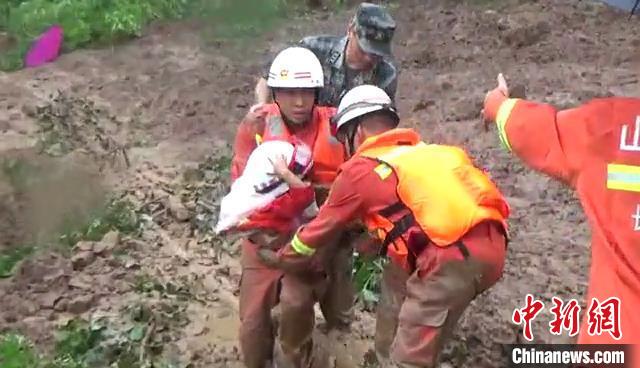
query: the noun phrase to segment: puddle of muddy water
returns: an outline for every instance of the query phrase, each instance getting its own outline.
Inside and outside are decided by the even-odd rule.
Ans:
[[[186,329],[190,332],[189,343],[190,347],[195,350],[202,349],[211,346],[222,346],[230,349],[234,347],[238,340],[239,317],[234,307],[222,302],[214,304],[215,305],[191,307],[193,317],[190,326]]]
[[[216,343],[231,347],[235,345],[238,340],[239,317],[235,312],[233,308],[229,306],[224,306],[214,311],[205,325],[209,332],[203,336],[203,340],[208,341],[215,341]]]

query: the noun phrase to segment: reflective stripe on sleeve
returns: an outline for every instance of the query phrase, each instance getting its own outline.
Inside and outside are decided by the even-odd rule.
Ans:
[[[312,248],[303,243],[299,238],[297,234],[296,234],[292,240],[291,244],[294,251],[300,255],[309,256],[313,255],[315,253],[315,249]]]
[[[496,122],[500,139],[502,144],[510,151],[512,150],[507,136],[505,126],[516,103],[519,99],[512,98],[504,101],[500,106],[497,113]]]

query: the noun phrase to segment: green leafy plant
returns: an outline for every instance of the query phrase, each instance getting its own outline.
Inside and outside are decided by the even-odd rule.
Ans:
[[[94,210],[87,216],[83,214],[67,218],[63,222],[59,235],[57,235],[57,242],[62,245],[67,249],[82,240],[95,241],[101,240],[104,235],[109,231],[116,230],[123,234],[132,234],[140,230],[140,219],[132,203],[128,201],[112,199],[105,206]],[[23,245],[3,250],[0,254],[0,278],[11,277],[16,265],[22,260],[35,252],[44,245]]]
[[[171,367],[158,353],[162,351],[162,336],[153,332],[153,326],[160,324],[159,328],[166,332],[171,323],[183,320],[184,310],[179,310],[168,313],[159,309],[168,309],[161,302],[159,306],[150,307],[141,305],[132,306],[132,313],[128,314],[124,321],[118,319],[110,320],[100,318],[89,321],[82,319],[72,319],[56,333],[56,340],[53,352],[47,356],[38,354],[29,340],[24,336],[14,333],[0,334],[0,368],[81,368],[104,367],[133,368]]]
[[[377,304],[379,300],[381,275],[386,261],[384,258],[377,258],[373,260],[369,260],[358,256],[355,258],[354,267],[354,282],[357,292],[357,300],[366,307]]]
[[[4,29],[17,40],[17,48],[3,56],[0,66],[7,70],[15,69],[22,66],[21,59],[29,44],[48,27],[55,24],[60,25],[64,31],[64,50],[68,51],[91,45],[99,45],[141,35],[144,26],[156,19],[167,19],[180,17],[186,8],[189,0],[114,0],[110,1],[92,0],[32,0],[18,1],[12,0],[5,4],[0,9],[3,15],[0,19],[0,29]]]
[[[37,180],[38,172],[38,168],[30,163],[26,160],[22,159],[11,158],[9,159],[4,159],[0,165],[1,172],[7,178],[9,183],[14,189],[19,191],[27,188]]]
[[[13,247],[3,251],[0,255],[0,278],[5,278],[11,276],[16,265],[21,261],[33,253],[36,247],[30,246],[19,246],[17,247]]]
[[[14,70],[23,67],[22,60],[29,46],[41,33],[54,24],[60,25],[64,32],[63,52],[66,52],[80,48],[107,45],[131,38],[140,36],[147,25],[156,20],[168,20],[188,17],[202,20],[214,32],[209,38],[238,40],[244,38],[252,38],[281,24],[306,11],[306,0],[300,0],[209,0],[22,0],[4,0],[0,6],[0,31],[6,31],[15,41],[15,46],[0,57],[0,70]],[[344,5],[342,0],[336,0],[328,4],[339,8]]]
[[[63,229],[59,238],[61,243],[65,245],[72,246],[81,240],[96,241],[100,240],[108,231],[117,230],[124,234],[132,234],[140,229],[140,219],[132,203],[128,201],[112,199],[103,207],[94,210],[91,214],[80,221],[75,217],[65,219],[62,227]]]
[[[0,365],[4,368],[14,368],[37,367],[40,359],[34,351],[32,346],[28,340],[23,336],[13,333],[9,333],[4,335],[0,335]]]

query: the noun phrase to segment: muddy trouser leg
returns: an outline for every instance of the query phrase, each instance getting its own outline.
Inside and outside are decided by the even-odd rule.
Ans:
[[[416,271],[412,273],[407,282],[407,296],[401,308],[397,333],[392,346],[391,357],[396,367],[435,367],[438,363],[440,353],[443,346],[452,333],[465,309],[476,296],[496,283],[502,275],[506,250],[505,239],[498,226],[491,223],[483,223],[470,230],[463,238],[461,246],[438,247],[430,244],[418,257]]]
[[[324,360],[326,353],[317,353],[313,351],[318,349],[314,344],[312,337],[315,321],[314,305],[326,286],[325,278],[321,275],[306,277],[286,273],[281,280],[280,307],[280,316],[278,332],[278,342],[276,346],[275,360],[278,368],[315,368],[324,367]]]
[[[262,265],[257,257],[255,245],[247,240],[242,243],[242,275],[240,284],[239,307],[240,319],[239,340],[245,366],[249,368],[265,368],[272,359],[275,333],[271,316],[271,309],[277,304],[279,280],[282,276],[282,272]]]
[[[380,300],[377,306],[376,312],[375,350],[379,363],[389,359],[391,345],[395,336],[398,324],[398,317],[406,292],[406,283],[408,276],[407,272],[395,263],[389,262],[385,267],[382,274]]]
[[[320,307],[327,324],[327,328],[348,328],[353,320],[355,296],[355,289],[352,278],[353,262],[353,246],[352,242],[353,238],[349,231],[344,231],[330,247],[331,251],[326,253],[328,257],[325,265],[328,275],[328,283],[326,292],[321,296],[320,303]]]

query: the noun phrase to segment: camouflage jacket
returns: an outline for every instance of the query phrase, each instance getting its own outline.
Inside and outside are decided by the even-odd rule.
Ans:
[[[364,84],[373,84],[385,90],[392,100],[395,100],[395,96],[397,84],[397,70],[392,61],[384,59],[375,66],[372,70],[365,72],[360,72],[349,69],[345,61],[345,53],[347,41],[347,37],[325,36],[313,36],[304,38],[300,41],[300,45],[309,49],[314,52],[323,66],[325,77],[325,87],[320,95],[320,104],[324,105],[337,106],[345,93],[352,88]]]
[[[352,88],[364,84],[372,84],[384,89],[394,102],[396,93],[398,72],[392,60],[383,59],[372,70],[365,72],[354,71],[347,67],[345,60],[345,53],[347,42],[347,37],[331,36],[310,36],[302,39],[298,44],[314,52],[324,67],[325,86],[319,95],[319,104],[337,107],[343,95]],[[265,80],[268,75],[269,62],[264,74]]]

